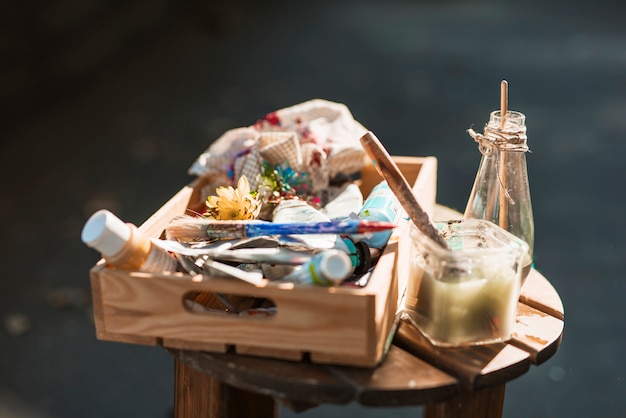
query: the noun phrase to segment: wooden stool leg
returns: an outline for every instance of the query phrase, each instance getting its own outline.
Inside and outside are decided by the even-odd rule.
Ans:
[[[251,392],[232,387],[196,370],[175,358],[175,393],[174,406],[175,418],[220,418],[243,417],[255,418],[268,417],[278,417],[278,406],[272,397]]]
[[[445,402],[426,405],[424,411],[424,418],[501,418],[504,404],[505,384],[475,391],[463,390],[460,395]]]

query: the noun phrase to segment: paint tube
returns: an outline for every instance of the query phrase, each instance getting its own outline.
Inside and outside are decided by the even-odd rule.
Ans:
[[[346,218],[354,214],[358,213],[363,204],[363,196],[358,185],[354,183],[350,183],[336,190],[335,195],[331,197],[327,204],[319,210],[322,213],[332,220]]]
[[[86,245],[98,251],[110,266],[120,269],[131,270],[137,270],[149,272],[172,272],[177,270],[177,261],[171,254],[153,243],[150,239],[146,237],[133,225],[122,221],[108,210],[99,210],[90,217],[83,227],[81,238]]]
[[[382,181],[373,188],[358,214],[358,218],[369,220],[390,222],[397,224],[401,216],[405,216],[402,208],[393,192],[389,187],[386,181]],[[370,248],[381,248],[386,245],[391,235],[393,230],[362,234],[351,236],[357,241],[364,241]]]
[[[354,269],[352,274],[361,275],[368,271],[373,265],[369,246],[363,241],[356,242],[350,237],[346,236],[342,236],[337,238],[334,248],[345,252],[349,257]]]
[[[317,252],[311,259],[311,260],[289,274],[280,279],[280,282],[307,283],[326,286],[335,285],[340,283],[351,275],[354,269],[348,255],[342,251],[334,249]]]
[[[288,199],[280,202],[273,211],[272,221],[276,223],[313,222],[322,222],[331,221],[328,217],[302,200],[294,199]],[[334,234],[299,234],[293,236],[297,238],[313,249],[332,249],[338,235]]]

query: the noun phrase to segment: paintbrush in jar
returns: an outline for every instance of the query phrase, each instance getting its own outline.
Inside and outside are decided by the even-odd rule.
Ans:
[[[166,228],[167,236],[180,242],[198,242],[225,239],[239,239],[243,238],[276,235],[327,234],[337,234],[346,235],[379,232],[392,229],[396,226],[390,222],[371,221],[358,219],[351,219],[332,221],[314,222],[278,223],[263,221],[227,221],[193,217],[188,215],[182,215],[173,219]]]
[[[508,229],[508,207],[506,197],[506,190],[504,186],[507,182],[506,178],[507,176],[507,152],[499,151],[501,156],[499,171],[499,176],[501,183],[499,190],[499,202],[498,225],[504,229]],[[500,130],[505,131],[508,108],[508,83],[506,80],[502,80],[501,85],[501,94],[500,98],[501,102],[500,121]]]
[[[419,230],[443,248],[449,249],[448,244],[431,221],[428,215],[421,207],[407,181],[385,148],[376,136],[371,131],[364,134],[360,141],[362,145],[373,162],[378,172],[386,181],[407,214]]]

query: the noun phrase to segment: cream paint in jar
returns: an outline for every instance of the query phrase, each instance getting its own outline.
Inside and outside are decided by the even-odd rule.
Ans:
[[[514,324],[522,271],[522,262],[527,250],[527,244],[490,222],[481,220],[464,220],[438,224],[452,250],[443,249],[413,228],[411,235],[413,247],[411,256],[408,282],[404,300],[404,314],[434,345],[447,346],[476,345],[510,340]]]

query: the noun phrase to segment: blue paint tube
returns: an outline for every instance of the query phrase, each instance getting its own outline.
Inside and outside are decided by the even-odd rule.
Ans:
[[[403,213],[403,211],[395,195],[388,185],[386,181],[383,181],[374,187],[364,203],[358,214],[358,218],[374,221],[381,221],[390,222],[397,224]],[[370,248],[381,248],[386,245],[391,235],[393,230],[388,231],[362,234],[355,236],[351,236],[356,240],[364,241]]]

